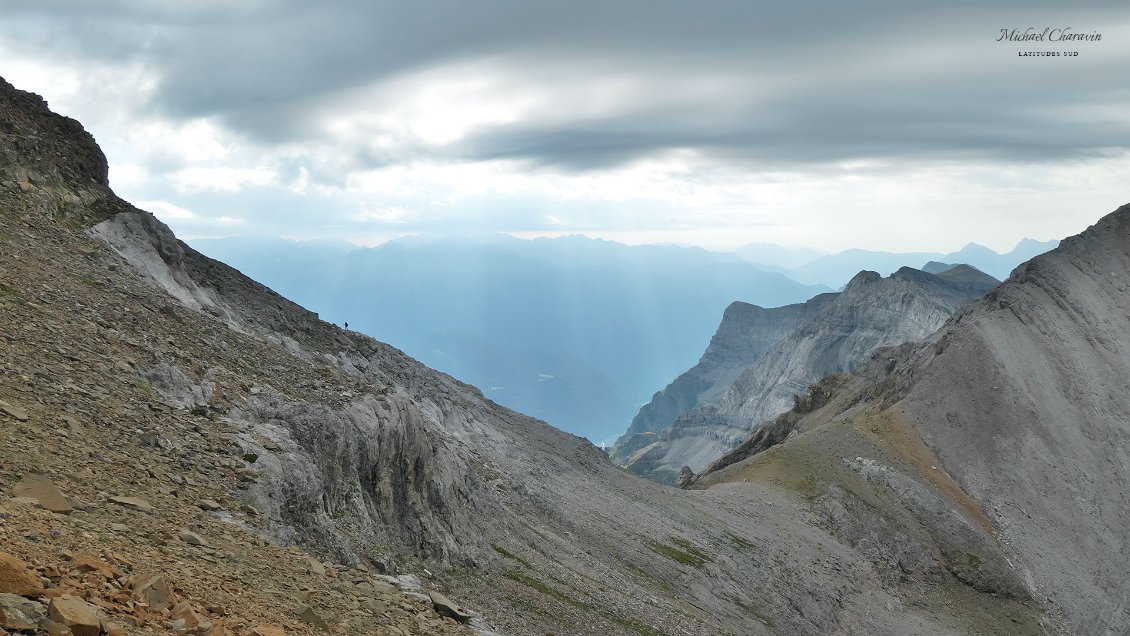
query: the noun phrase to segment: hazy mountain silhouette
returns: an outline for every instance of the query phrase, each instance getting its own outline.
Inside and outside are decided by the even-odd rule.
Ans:
[[[1015,267],[1035,256],[1055,248],[1059,241],[1040,241],[1024,238],[1008,253],[1000,254],[984,246],[971,242],[958,251],[947,254],[932,252],[909,252],[901,253],[852,249],[828,255],[814,257],[797,265],[788,265],[789,262],[803,261],[805,251],[771,245],[747,246],[735,251],[739,256],[765,269],[782,273],[799,282],[807,284],[821,284],[838,289],[848,282],[857,272],[867,270],[886,276],[905,266],[920,268],[925,264],[931,262],[968,264],[999,280],[1006,279]],[[774,266],[761,259],[777,254],[782,260]]]

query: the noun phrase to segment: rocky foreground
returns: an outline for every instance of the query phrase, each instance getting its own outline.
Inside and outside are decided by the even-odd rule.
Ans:
[[[349,567],[267,539],[262,512],[232,496],[262,478],[257,460],[240,448],[238,428],[217,415],[237,396],[257,390],[246,384],[269,375],[273,381],[301,383],[308,370],[295,363],[238,376],[240,368],[293,358],[235,331],[216,339],[217,327],[138,275],[109,248],[85,235],[83,228],[129,206],[106,195],[104,157],[75,122],[48,114],[41,101],[0,82],[0,405],[0,631],[85,635],[170,633],[275,635],[324,633],[465,634],[471,630],[450,616],[451,607],[412,576],[383,576],[361,562]],[[215,369],[194,392],[170,361],[188,370]],[[325,389],[309,386],[292,390],[306,394]]]
[[[1126,225],[1130,208],[1118,212],[1104,249],[1123,255],[1073,279],[1065,260],[1066,291],[1040,296],[1049,280],[1039,267],[988,302],[1016,308],[1023,321],[1002,323],[991,344],[943,338],[908,356],[876,357],[869,375],[830,378],[803,406],[828,418],[698,481],[695,490],[678,490],[641,479],[614,466],[590,443],[493,404],[473,388],[424,367],[391,347],[332,325],[180,242],[155,218],[115,197],[108,187],[105,157],[77,123],[50,113],[41,99],[0,82],[0,448],[3,619],[6,631],[83,634],[192,632],[204,634],[356,633],[659,634],[1074,634],[1090,626],[1125,627],[1114,598],[1127,569],[1116,548],[1126,543],[1125,503],[1114,486],[1125,481],[1123,385],[1066,372],[1050,380],[1080,379],[1064,409],[1032,419],[1059,386],[1007,356],[1010,342],[1031,342],[1046,368],[1079,352],[1105,350],[1103,377],[1125,378]],[[958,418],[948,424],[879,416],[892,404],[921,390],[917,405],[963,395],[947,381],[928,391],[934,353],[968,351],[960,360],[979,397],[1029,379],[1005,444],[996,448],[978,436],[995,422],[980,417],[997,403],[976,401],[938,411]],[[1060,445],[1062,422],[1080,422],[1091,416],[1097,427]],[[1079,545],[1047,559],[1053,537],[1080,536]],[[1082,467],[1043,499],[1032,494],[1076,465]],[[994,384],[993,369],[1012,369],[1013,384]],[[1034,333],[1066,338],[1054,348]],[[1040,466],[1042,443],[1055,463]]]

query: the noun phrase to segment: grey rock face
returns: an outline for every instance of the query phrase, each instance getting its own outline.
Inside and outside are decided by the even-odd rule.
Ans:
[[[1001,528],[1001,536],[1039,596],[1062,611],[1077,633],[1114,634],[1130,631],[1127,576],[1130,564],[1130,497],[1125,486],[1130,470],[1130,340],[1130,206],[1124,206],[1079,235],[1064,240],[1058,248],[1019,267],[1005,284],[954,317],[928,348],[920,350],[915,373],[918,380],[903,406],[946,468]]]
[[[799,323],[833,298],[836,294],[823,294],[808,302],[768,309],[742,302],[733,302],[725,311],[720,325],[699,362],[655,395],[649,403],[642,407],[628,428],[625,436],[647,432],[662,432],[681,414],[704,402],[708,402],[720,395],[752,362],[757,360],[778,341],[796,328]]]
[[[795,326],[757,356],[721,391],[701,391],[699,405],[680,414],[653,444],[638,449],[622,461],[630,471],[671,484],[683,464],[698,472],[743,440],[755,426],[792,407],[794,395],[802,395],[808,385],[826,375],[844,372],[863,362],[873,349],[921,338],[937,330],[960,305],[984,294],[999,282],[967,266],[956,266],[940,276],[905,267],[884,279],[874,272],[862,272],[852,279],[841,293],[818,296],[795,312]],[[727,370],[733,375],[737,366],[736,355],[729,358]],[[726,326],[727,333],[738,330],[734,327]],[[692,369],[690,377],[702,377]]]

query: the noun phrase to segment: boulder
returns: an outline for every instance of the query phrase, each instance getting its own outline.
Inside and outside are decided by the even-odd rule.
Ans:
[[[38,578],[21,559],[0,550],[0,593],[7,593],[21,596],[38,597],[42,595],[44,591],[41,583]]]
[[[151,611],[157,611],[170,608],[176,604],[177,598],[172,589],[162,575],[136,576],[131,583],[132,594],[135,599],[142,600],[148,605]]]
[[[305,623],[323,630],[329,630],[327,622],[310,606],[303,605],[294,610],[296,616]]]
[[[19,421],[28,421],[28,416],[25,410],[2,400],[0,400],[0,411]]]
[[[172,607],[170,613],[173,619],[183,621],[184,628],[188,630],[193,630],[207,622],[195,609],[188,600],[182,600]],[[210,624],[206,626],[210,627]]]
[[[40,506],[52,512],[68,514],[74,510],[64,495],[52,481],[43,475],[33,474],[27,474],[13,487],[12,492],[14,496],[27,498],[36,500]]]
[[[69,628],[74,636],[99,636],[101,632],[101,621],[94,606],[81,599],[65,595],[53,599],[48,609],[48,615],[50,619]]]
[[[112,503],[134,510],[148,514],[154,513],[155,509],[146,501],[140,498],[111,496],[109,499]]]
[[[0,628],[19,631],[35,629],[46,616],[43,606],[39,603],[14,594],[0,593]]]
[[[204,539],[195,533],[187,530],[181,530],[178,534],[179,539],[185,543],[192,545],[199,546],[208,547],[209,545]]]
[[[466,623],[473,617],[467,611],[441,593],[434,591],[429,591],[428,595],[433,604],[435,611],[442,616],[449,617],[461,623]]]

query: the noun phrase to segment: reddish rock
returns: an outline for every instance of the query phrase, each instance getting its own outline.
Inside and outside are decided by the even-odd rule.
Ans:
[[[97,558],[80,553],[64,555],[69,561],[71,567],[82,572],[89,572],[96,571],[102,574],[106,578],[118,578],[123,574],[111,565]]]
[[[101,621],[94,606],[81,599],[67,596],[53,599],[48,609],[49,619],[68,627],[75,636],[99,636],[101,632]]]
[[[31,571],[26,563],[16,557],[0,550],[0,593],[7,593],[21,596],[38,597],[43,595],[44,590],[37,576]]]
[[[131,583],[132,594],[135,599],[144,601],[150,610],[155,612],[173,607],[177,603],[177,598],[171,587],[161,575],[136,576]]]
[[[173,606],[170,612],[171,617],[175,620],[179,619],[184,621],[184,625],[189,631],[201,625],[204,620],[194,609],[189,601],[183,600]]]

